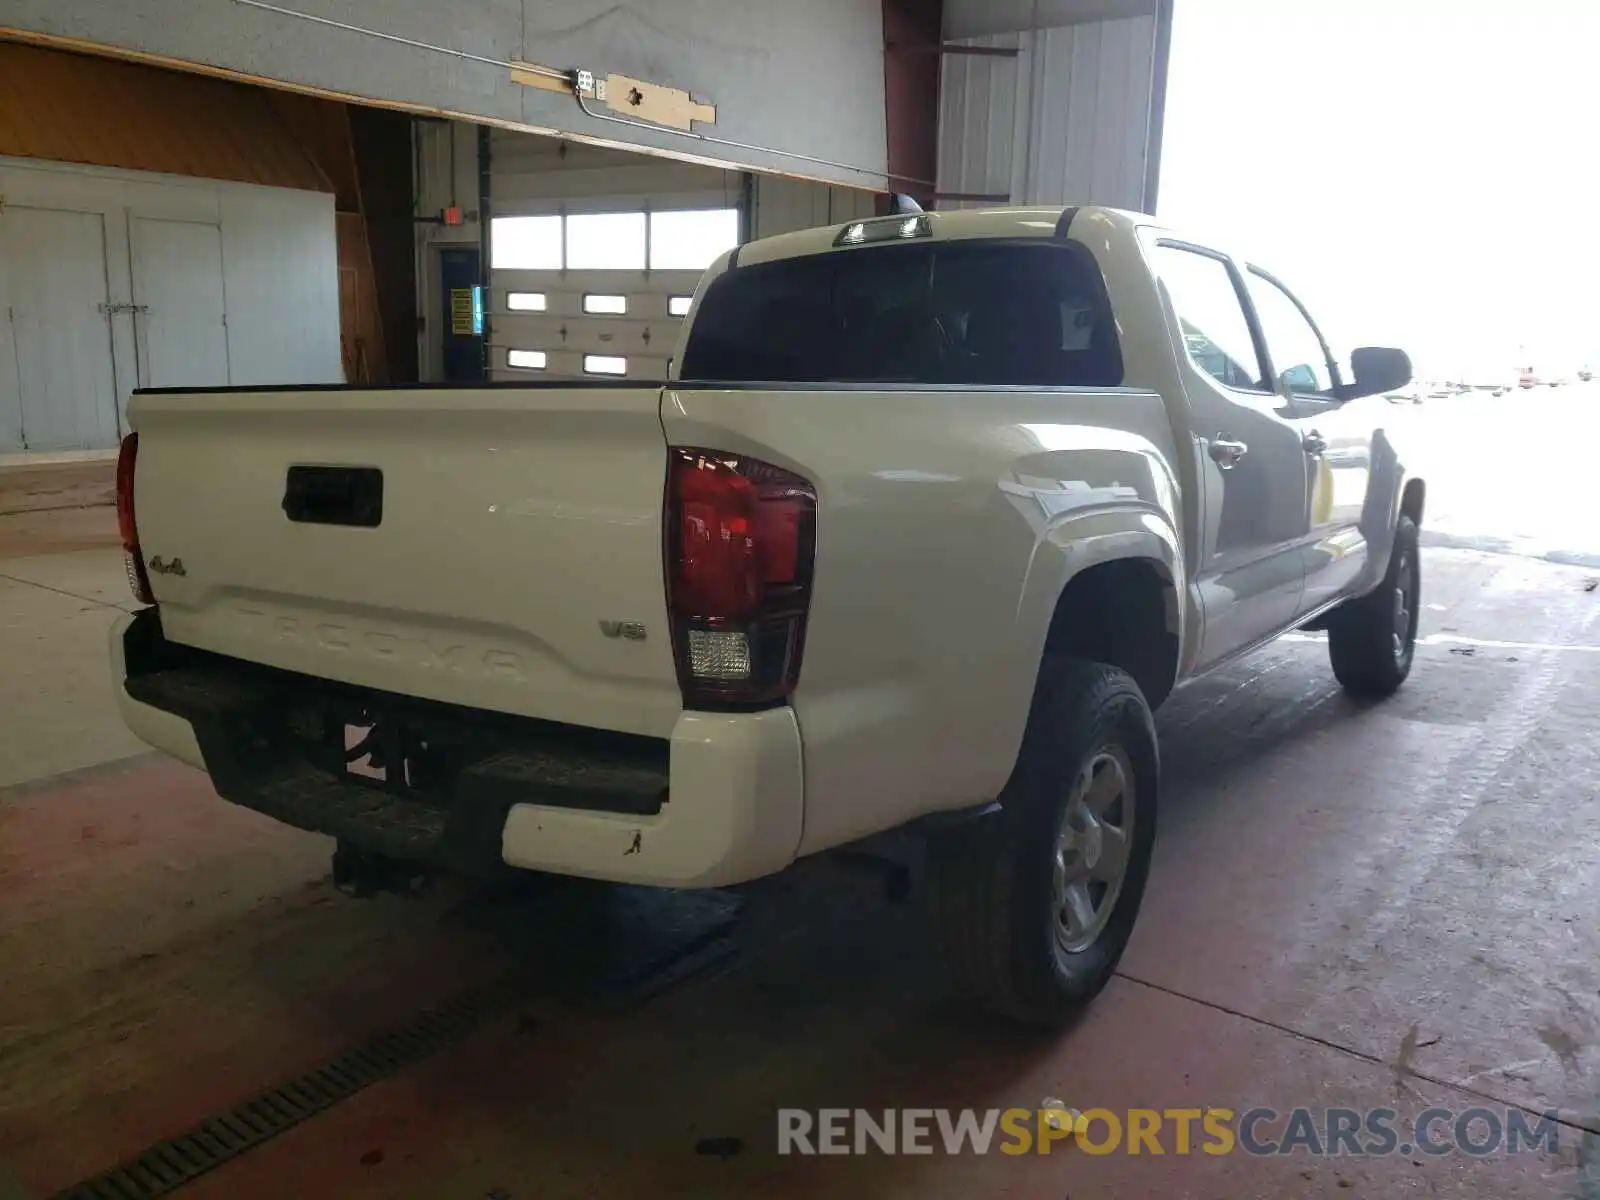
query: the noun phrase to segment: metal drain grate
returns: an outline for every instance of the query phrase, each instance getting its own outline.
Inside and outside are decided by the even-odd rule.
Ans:
[[[54,1200],[149,1200],[166,1195],[237,1156],[290,1129],[369,1086],[463,1038],[522,994],[513,980],[503,980],[423,1013],[409,1024],[376,1037],[316,1069],[262,1093],[230,1111],[207,1120],[178,1137],[157,1144],[122,1165],[56,1193]]]

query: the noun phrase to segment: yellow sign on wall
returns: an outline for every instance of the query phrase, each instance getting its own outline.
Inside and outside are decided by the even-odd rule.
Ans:
[[[474,288],[453,288],[451,292],[451,320],[452,334],[456,336],[470,337],[476,335],[475,320]]]

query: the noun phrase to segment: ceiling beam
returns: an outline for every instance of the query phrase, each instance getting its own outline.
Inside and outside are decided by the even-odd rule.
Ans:
[[[1157,13],[1160,0],[944,0],[943,36],[947,41],[1035,29],[1062,27],[1091,22],[1149,16]]]

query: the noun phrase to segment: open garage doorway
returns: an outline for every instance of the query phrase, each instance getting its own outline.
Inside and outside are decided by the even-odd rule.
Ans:
[[[422,118],[415,122],[419,353],[425,381],[592,379],[664,379],[701,273],[721,254],[748,239],[873,215],[876,193],[776,175],[761,175],[554,138]],[[474,294],[471,271],[480,263],[488,265]]]
[[[1470,548],[1600,567],[1600,528],[1590,516],[1591,447],[1600,431],[1600,291],[1600,245],[1587,231],[1600,174],[1581,132],[1585,116],[1600,110],[1591,48],[1600,40],[1600,7],[1580,0],[1440,5],[1432,0],[1218,0],[1176,6],[1158,216],[1181,228],[1204,229],[1243,256],[1256,256],[1302,295],[1340,354],[1368,344],[1405,346],[1417,369],[1411,387],[1363,403],[1389,408],[1382,423],[1429,484],[1423,544]]]
[[[636,155],[508,134],[490,136],[493,203],[491,230],[491,294],[497,334],[490,369],[497,378],[575,377],[664,379],[688,305],[703,269],[739,243],[748,221],[749,198],[743,174],[644,158]]]

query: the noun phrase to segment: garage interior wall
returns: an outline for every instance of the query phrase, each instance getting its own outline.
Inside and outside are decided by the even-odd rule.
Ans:
[[[0,316],[0,452],[111,448],[123,430],[126,400],[133,387],[321,382],[341,380],[335,196],[325,174],[276,118],[264,94],[237,85],[0,43]]]
[[[745,233],[756,238],[873,214],[874,193],[776,176],[761,176],[494,129],[489,132],[491,225],[502,233],[486,299],[489,377],[502,380],[593,377],[662,378],[676,344],[684,310],[706,262]],[[462,285],[482,259],[477,128],[464,123],[416,121],[418,328],[424,379],[452,379],[455,353],[471,354],[470,339],[457,335]],[[449,226],[438,219],[450,207],[461,211],[461,224]],[[607,255],[596,259],[591,230],[604,242]]]
[[[415,279],[411,246],[412,186],[410,119],[402,114],[340,103],[272,89],[244,88],[246,92],[265,97],[278,119],[322,171],[334,193],[337,212],[342,357],[346,382],[361,384],[414,381],[418,377],[414,342],[409,332]]]
[[[1111,3],[974,4],[968,0],[946,0],[945,27],[947,42],[996,53],[944,55],[941,83],[938,188],[941,208],[1010,204],[1098,204],[1147,212],[1153,209],[1165,67],[1163,41],[1170,24],[1170,8],[1108,19],[1083,19],[1084,14],[1118,11]],[[1012,20],[1036,24],[1004,28]]]
[[[94,0],[8,0],[0,24],[38,38],[75,39],[371,101],[539,132],[702,156],[718,165],[804,174],[852,186],[881,187],[886,166],[882,0],[753,0],[741,5],[709,5],[703,0],[477,0],[445,5],[423,0],[354,5],[347,0],[283,0],[270,9],[226,0],[145,0],[133,5]],[[584,114],[571,94],[518,83],[508,66],[516,60],[565,71],[584,67],[603,79],[615,75],[681,90],[698,102],[715,106],[715,121],[695,125],[702,132],[760,149],[720,146]],[[828,160],[843,166],[792,159],[781,151]]]
[[[873,216],[878,195],[874,192],[851,188],[822,186],[808,181],[774,176],[758,176],[755,182],[755,201],[753,236],[760,238],[798,230],[836,224]]]
[[[467,123],[419,118],[413,121],[415,195],[413,231],[414,272],[417,281],[414,319],[420,380],[435,382],[445,380],[444,350],[448,330],[447,299],[441,273],[454,255],[478,264],[478,280],[483,279],[480,256],[486,240],[480,222],[478,127]],[[442,224],[442,213],[451,206],[462,212],[461,224],[450,226]]]

